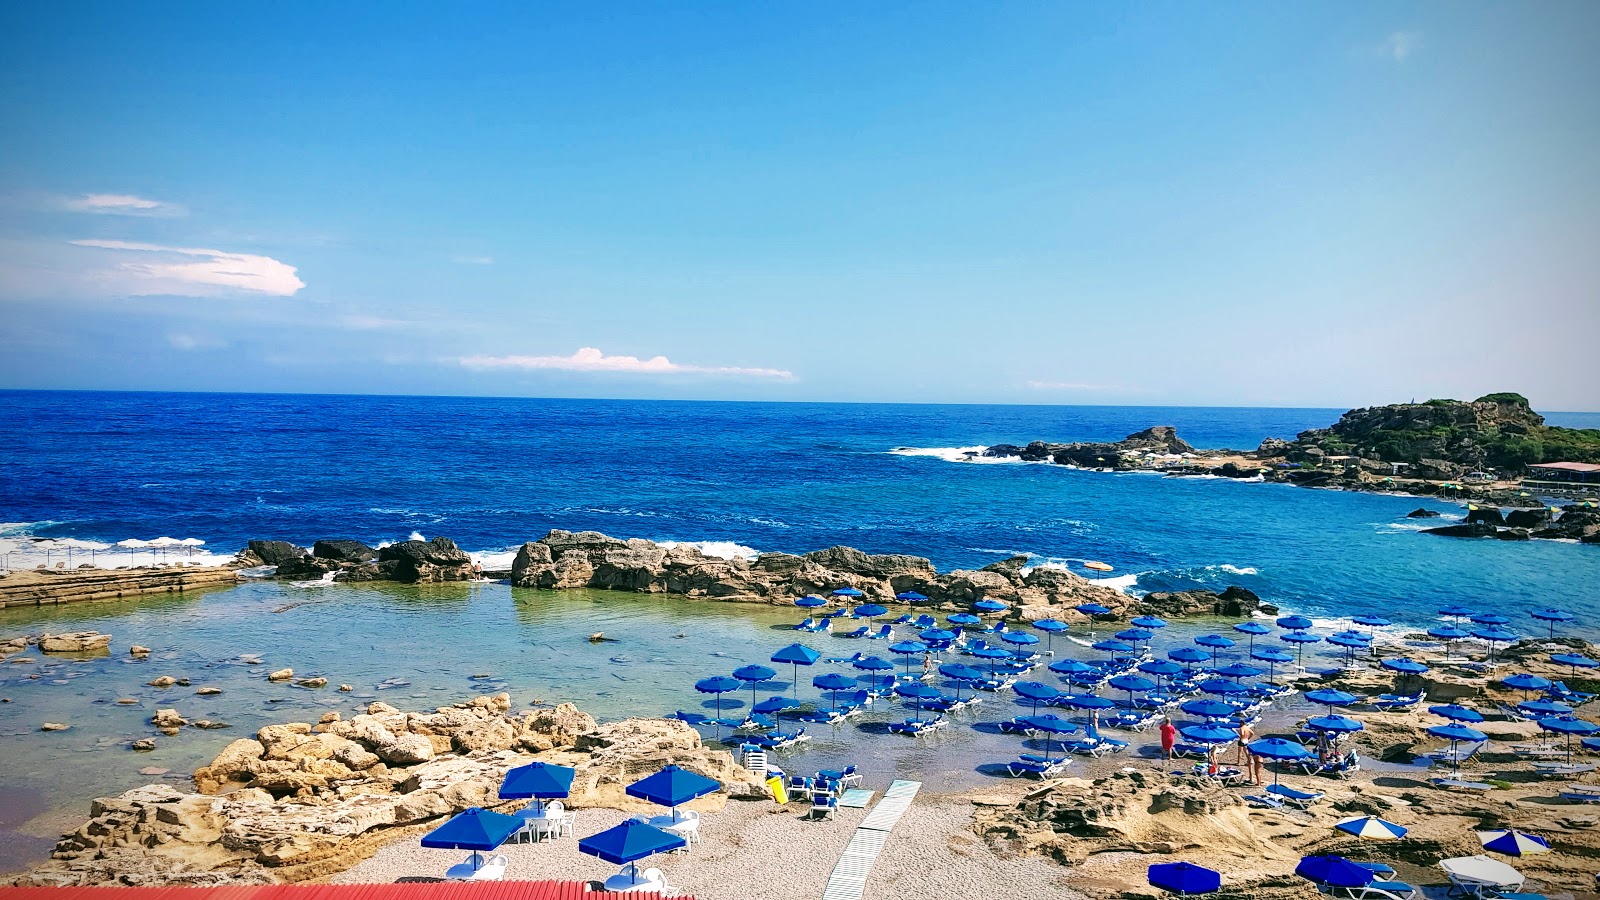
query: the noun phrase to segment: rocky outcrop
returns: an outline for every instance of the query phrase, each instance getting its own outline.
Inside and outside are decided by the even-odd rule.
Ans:
[[[764,788],[725,751],[705,747],[690,726],[669,720],[629,720],[601,725],[569,704],[513,714],[509,695],[498,694],[423,713],[404,712],[379,702],[348,721],[331,715],[318,724],[292,723],[263,727],[253,739],[234,740],[211,763],[195,772],[195,794],[156,784],[93,802],[89,820],[58,843],[52,860],[16,880],[26,884],[199,884],[295,881],[332,874],[370,853],[389,829],[450,815],[470,806],[499,806],[497,791],[507,769],[538,757],[577,769],[568,808],[602,805],[645,812],[649,806],[624,794],[626,784],[672,763],[720,780],[726,790],[698,802],[717,809],[728,797],[764,795]]]
[[[1181,439],[1172,426],[1155,426],[1130,435],[1118,442],[1049,443],[1037,440],[1023,447],[1004,444],[988,447],[983,452],[984,456],[999,458],[1014,457],[1029,461],[1045,461],[1088,468],[1123,468],[1135,465],[1139,458],[1155,454],[1194,454],[1196,449]]]
[[[251,541],[236,562],[241,565],[275,564],[277,577],[297,579],[323,579],[331,575],[333,580],[343,582],[394,581],[406,583],[472,580],[480,575],[471,558],[446,537],[437,537],[430,541],[411,540],[375,549],[355,540],[318,540],[310,553],[300,547],[280,541]]]
[[[106,651],[111,640],[111,635],[94,632],[77,632],[71,633],[41,635],[38,639],[38,650],[47,653],[101,653]]]
[[[1441,516],[1441,513],[1427,508],[1419,508],[1407,514],[1406,518],[1437,518]]]
[[[1220,594],[1205,590],[1198,590],[1175,592],[1153,592],[1141,598],[1138,604],[1141,612],[1176,617],[1212,615],[1240,618],[1249,616],[1259,610],[1270,614],[1277,612],[1276,607],[1263,603],[1258,596],[1248,589],[1238,586],[1231,586]]]
[[[377,551],[361,542],[352,540],[318,540],[313,546],[312,555],[319,559],[342,563],[364,563],[376,559]]]
[[[1028,557],[1018,557],[976,571],[956,570],[941,575],[927,558],[896,554],[870,554],[843,545],[800,555],[770,553],[751,560],[710,557],[687,545],[664,546],[640,539],[621,540],[596,532],[554,531],[519,548],[510,573],[513,585],[549,589],[581,588],[662,593],[786,604],[805,594],[825,594],[844,585],[853,586],[874,602],[892,603],[899,592],[916,591],[938,602],[969,602],[986,597],[1013,604],[1025,619],[1051,614],[1070,619],[1077,614],[1056,607],[1096,602],[1119,612],[1131,602],[1127,595],[1062,570],[1027,567]]]
[[[235,585],[240,577],[234,567],[208,566],[173,566],[130,569],[99,569],[91,568],[14,571],[0,581],[0,608],[54,605],[88,601],[113,600],[154,593],[179,593],[207,586]]]
[[[267,540],[252,540],[247,543],[246,552],[252,556],[258,565],[282,566],[287,563],[294,563],[309,555],[305,549],[285,541]]]
[[[383,547],[378,552],[378,568],[393,580],[410,583],[472,580],[476,576],[471,558],[457,547],[450,538],[437,537],[429,541],[411,540]]]

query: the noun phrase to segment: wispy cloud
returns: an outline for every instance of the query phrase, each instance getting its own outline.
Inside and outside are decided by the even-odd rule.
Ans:
[[[469,265],[491,265],[495,261],[492,257],[485,255],[457,255],[450,258],[453,263]]]
[[[151,261],[123,262],[97,275],[114,288],[135,295],[164,295],[207,296],[236,291],[291,297],[305,286],[294,267],[270,257],[203,248],[185,248],[112,240],[78,240],[70,243],[82,247],[151,255]]]
[[[567,371],[659,375],[706,375],[767,378],[793,380],[793,373],[780,369],[698,365],[674,363],[664,356],[642,359],[631,356],[607,356],[598,348],[584,347],[569,356],[474,356],[461,359],[459,363],[469,368],[484,369],[559,370]]]
[[[175,349],[186,351],[217,348],[225,346],[224,342],[209,336],[190,333],[175,333],[167,334],[168,344]]]
[[[1404,62],[1422,47],[1422,37],[1420,33],[1413,31],[1396,31],[1387,36],[1381,44],[1376,48],[1378,55],[1391,59],[1396,62]]]
[[[66,209],[78,212],[112,215],[143,216],[180,216],[186,214],[186,209],[180,205],[127,194],[94,193],[65,199],[63,203]]]

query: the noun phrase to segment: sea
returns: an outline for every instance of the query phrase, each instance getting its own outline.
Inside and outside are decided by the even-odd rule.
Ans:
[[[1600,641],[1600,546],[1440,538],[1419,529],[1461,518],[1463,506],[1446,500],[1309,489],[1255,481],[1100,472],[1018,461],[974,460],[969,451],[1002,442],[1115,440],[1152,425],[1171,425],[1195,447],[1247,449],[1337,420],[1337,409],[767,403],[173,393],[0,392],[0,567],[173,564],[226,561],[250,539],[391,541],[448,536],[491,569],[507,567],[516,548],[554,528],[689,543],[726,557],[849,545],[868,552],[924,555],[941,569],[979,567],[1020,553],[1133,593],[1239,585],[1328,629],[1361,612],[1394,619],[1379,642],[1403,643],[1451,603],[1504,612],[1525,635],[1547,630],[1527,613],[1554,605],[1578,616],[1561,632]],[[0,611],[0,635],[95,629],[115,636],[109,655],[74,658],[30,654],[0,666],[0,815],[0,871],[38,859],[94,798],[166,777],[178,784],[229,741],[268,724],[384,701],[403,708],[427,708],[502,689],[520,704],[571,700],[602,718],[749,705],[750,693],[711,699],[692,690],[694,680],[762,660],[795,637],[796,609],[583,591],[539,592],[491,582],[434,586],[350,585],[253,579],[235,587],[125,601]],[[881,776],[915,776],[952,789],[994,777],[992,762],[1015,752],[1017,739],[966,726],[921,742],[885,734],[886,709],[843,728],[821,728],[791,766],[853,761]],[[147,719],[164,706],[232,727],[160,738],[154,753],[130,752],[129,740],[155,735]],[[264,672],[285,666],[355,687],[349,694],[264,683]],[[1229,622],[1174,623],[1158,643],[1181,642]],[[810,640],[829,656],[877,648],[823,635]],[[1600,413],[1545,413],[1552,424],[1600,428]],[[1053,652],[1091,656],[1087,635],[1067,635]],[[785,670],[764,692],[811,691],[806,671],[796,687]],[[191,678],[191,688],[152,689],[144,683],[160,674]],[[976,719],[1011,716],[1004,698],[990,698]],[[126,655],[134,642],[156,649],[148,661]],[[1335,662],[1328,647],[1309,652],[1307,664]],[[1419,506],[1442,513],[1436,520],[1407,519]],[[65,732],[39,732],[45,720],[71,724]],[[586,636],[602,630],[616,642],[590,644]],[[217,696],[195,696],[197,686],[222,687]]]

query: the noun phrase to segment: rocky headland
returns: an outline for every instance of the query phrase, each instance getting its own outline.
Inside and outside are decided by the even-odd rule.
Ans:
[[[507,694],[497,694],[425,712],[405,712],[379,702],[348,720],[330,711],[318,721],[266,726],[253,738],[232,741],[212,762],[194,772],[194,791],[156,783],[92,802],[89,819],[58,843],[50,859],[12,882],[19,885],[271,883],[323,877],[351,866],[407,826],[431,823],[472,806],[513,808],[526,802],[501,803],[496,792],[507,769],[537,759],[577,768],[568,808],[599,807],[645,812],[652,808],[625,795],[625,785],[672,763],[723,782],[724,790],[696,802],[695,807],[715,811],[729,798],[767,797],[766,789],[726,751],[708,748],[688,724],[661,719],[630,719],[602,724],[570,704],[515,712]]]

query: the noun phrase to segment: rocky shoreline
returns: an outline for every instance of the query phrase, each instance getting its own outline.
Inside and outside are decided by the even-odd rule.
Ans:
[[[181,593],[203,588],[236,584],[240,577],[236,568],[229,566],[170,566],[130,569],[102,569],[86,567],[75,569],[46,569],[15,571],[0,577],[0,609],[18,607],[52,605],[91,601],[107,601],[158,593]]]

